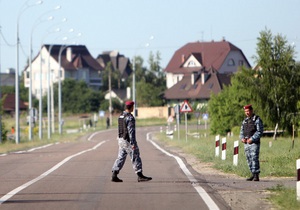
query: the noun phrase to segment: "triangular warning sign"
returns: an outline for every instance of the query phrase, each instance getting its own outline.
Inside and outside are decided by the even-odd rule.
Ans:
[[[185,100],[182,105],[180,111],[181,112],[193,112],[193,111],[190,105],[187,100]]]

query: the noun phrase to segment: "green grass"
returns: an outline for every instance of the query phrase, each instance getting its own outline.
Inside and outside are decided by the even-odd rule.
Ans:
[[[278,206],[278,209],[283,210],[287,210],[285,209],[292,210],[299,210],[300,208],[300,201],[297,201],[296,196],[296,190],[287,188],[281,185],[277,185],[276,187],[272,188],[269,189],[271,193],[270,197],[268,199],[277,206]]]
[[[226,137],[227,143],[226,160],[221,160],[221,143],[222,135],[220,138],[220,153],[219,157],[215,157],[215,135],[209,135],[209,130],[200,130],[200,138],[189,136],[186,139],[186,134],[185,130],[180,130],[180,136],[178,140],[178,134],[176,131],[172,140],[166,136],[165,132],[156,134],[156,138],[163,143],[169,146],[181,148],[186,153],[192,154],[201,161],[212,163],[213,167],[223,172],[239,175],[241,177],[248,177],[250,174],[244,153],[244,145],[239,144],[239,153],[238,164],[237,166],[233,165],[233,155],[234,141],[238,140],[238,136]],[[274,141],[272,138],[261,138],[260,159],[261,177],[296,177],[296,160],[300,158],[300,139],[296,138],[294,142],[294,146],[292,149],[292,139],[281,137]],[[276,205],[280,209],[300,209],[300,203],[296,199],[296,189],[292,187],[292,189],[279,186],[268,190],[272,192],[269,198],[272,203]],[[195,133],[197,130],[189,130],[189,133]]]
[[[220,144],[219,157],[215,157],[215,135],[209,135],[208,131],[200,130],[200,138],[193,137],[189,135],[186,141],[185,130],[180,130],[180,137],[179,141],[177,132],[174,133],[174,139],[170,140],[164,133],[158,133],[157,138],[168,145],[180,147],[184,151],[191,154],[205,162],[212,162],[215,168],[228,173],[236,174],[242,177],[246,177],[250,174],[244,153],[244,145],[239,142],[239,151],[238,166],[233,166],[233,155],[234,141],[238,140],[238,136],[226,137],[227,143],[226,160],[221,160],[221,141]],[[296,177],[296,160],[300,158],[300,143],[299,139],[295,139],[294,149],[291,148],[292,140],[288,138],[279,138],[275,141],[271,138],[262,138],[261,141],[260,156],[261,172],[260,177],[266,177],[270,176],[277,177]],[[195,133],[195,130],[190,130],[189,133]],[[273,143],[271,147],[269,146],[270,142]],[[206,132],[206,138],[204,136]]]

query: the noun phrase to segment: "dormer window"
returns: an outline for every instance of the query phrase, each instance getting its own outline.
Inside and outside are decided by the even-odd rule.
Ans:
[[[229,59],[228,62],[228,66],[234,66],[235,64],[234,60],[233,59]]]
[[[196,65],[194,61],[192,60],[188,62],[188,67],[195,67]]]

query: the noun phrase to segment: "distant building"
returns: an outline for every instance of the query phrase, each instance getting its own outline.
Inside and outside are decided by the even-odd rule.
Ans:
[[[15,86],[15,70],[12,68],[10,68],[6,70],[6,73],[1,73],[0,76],[0,86]]]
[[[243,53],[239,48],[227,41],[223,40],[218,42],[197,42],[189,43],[180,48],[176,51],[165,69],[166,77],[167,89],[164,94],[165,99],[169,105],[175,104],[184,100],[196,101],[205,104],[209,99],[211,93],[217,93],[221,91],[225,85],[230,85],[230,76],[242,66],[249,68],[251,67],[247,59]]]
[[[15,111],[15,94],[4,94],[2,95],[3,103],[3,109],[4,113],[12,115],[14,115]],[[25,104],[22,100],[19,100],[19,108],[21,111],[25,111],[27,110],[27,106]]]
[[[71,78],[77,80],[82,80],[86,82],[89,87],[98,90],[102,84],[101,72],[103,69],[101,65],[92,57],[85,45],[48,45],[50,44],[42,46],[40,51],[36,57],[32,61],[32,93],[36,98],[40,99],[40,84],[42,84],[42,93],[44,96],[47,92],[48,88],[51,88],[53,84],[59,82],[59,61],[61,58],[61,71],[60,75],[61,81],[67,78]],[[30,66],[27,66],[24,71],[27,72],[24,74],[25,86],[27,89],[30,85]],[[49,77],[50,86],[48,86],[48,79]]]
[[[113,70],[114,71],[118,70],[120,73],[121,80],[122,79],[127,79],[131,74],[133,70],[132,69],[130,63],[130,59],[121,54],[117,51],[106,51],[99,55],[98,54],[97,60],[103,69],[106,67],[109,62],[111,62]]]
[[[124,103],[125,100],[130,99],[131,96],[130,91],[130,87],[125,87],[120,84],[122,83],[126,84],[125,81],[128,80],[133,71],[131,67],[130,59],[121,54],[117,51],[106,51],[99,55],[98,54],[97,60],[103,69],[105,69],[109,63],[111,63],[112,71],[118,71],[120,76],[119,79],[117,88],[112,88],[111,95],[108,89],[105,98],[105,99],[109,100],[110,94],[112,98],[117,98],[120,103]]]

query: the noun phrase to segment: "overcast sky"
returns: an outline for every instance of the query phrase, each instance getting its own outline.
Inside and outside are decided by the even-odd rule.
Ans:
[[[267,28],[271,30],[273,34],[280,34],[287,37],[289,44],[294,44],[297,54],[296,60],[300,61],[300,28],[299,24],[300,18],[300,0],[254,0],[250,1],[238,0],[184,0],[87,0],[83,1],[73,0],[43,0],[43,4],[34,6],[24,9],[25,0],[0,0],[0,23],[2,35],[0,41],[0,57],[1,71],[5,72],[8,67],[16,68],[17,21],[19,23],[20,51],[20,70],[23,70],[30,51],[30,37],[32,37],[33,49],[33,56],[36,56],[42,43],[51,44],[75,43],[85,45],[95,58],[104,51],[116,50],[130,59],[135,55],[140,55],[144,58],[146,66],[150,50],[155,54],[158,50],[162,56],[161,64],[164,69],[177,49],[190,42],[201,41],[219,41],[224,38],[241,49],[251,64],[255,64],[252,56],[256,54],[256,46],[259,33]],[[28,5],[34,4],[37,0],[27,0]],[[57,5],[62,7],[58,10],[53,10]],[[46,20],[50,16],[54,16],[54,20]],[[56,28],[60,28],[61,32],[53,32]],[[61,39],[68,36],[67,42]],[[67,18],[66,23],[61,20]],[[72,28],[74,32],[67,32]]]

